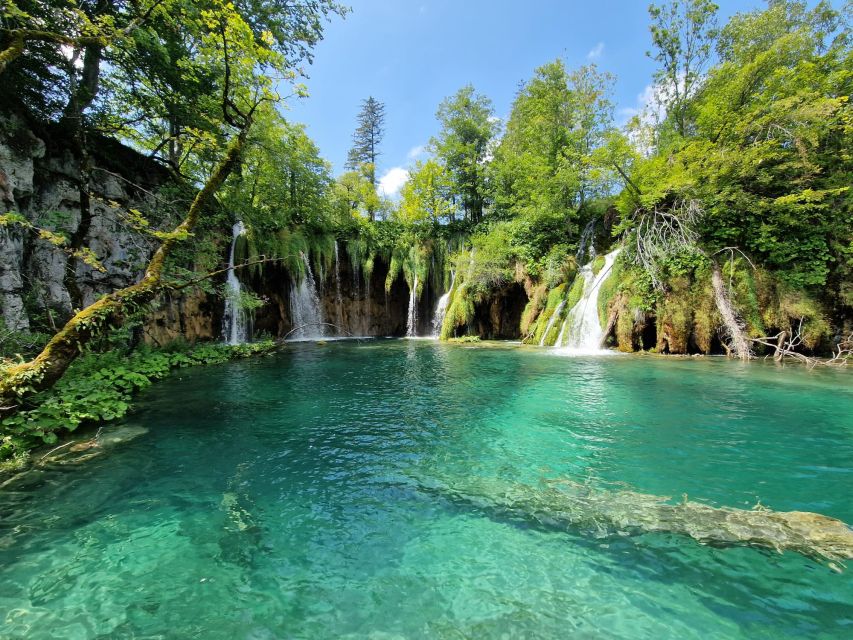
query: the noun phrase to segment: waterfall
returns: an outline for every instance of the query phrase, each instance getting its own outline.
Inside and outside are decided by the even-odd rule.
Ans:
[[[555,309],[549,320],[541,337],[539,345],[544,347],[547,336],[560,316],[565,305],[566,301],[562,300]],[[563,335],[561,330],[560,337]],[[557,344],[559,344],[559,337]]]
[[[366,293],[365,298],[365,328],[363,335],[367,336],[371,335],[371,326],[372,322],[371,313],[371,293],[372,271],[365,274],[365,289]]]
[[[232,226],[232,236],[226,282],[225,301],[225,306],[222,323],[224,340],[231,345],[242,344],[248,340],[248,319],[246,311],[240,308],[241,284],[235,272],[235,249],[238,238],[246,231],[243,222],[239,221]]]
[[[587,224],[582,232],[580,239],[579,246],[576,256],[576,259],[579,264],[584,260],[588,252],[589,262],[595,261],[596,255],[594,244],[593,245],[595,228],[597,220],[593,219]]]
[[[410,291],[407,324],[407,337],[416,337],[417,333],[417,295],[418,279],[416,274]]]
[[[292,338],[306,340],[323,338],[325,333],[324,321],[316,284],[308,256],[304,253],[300,252],[305,269],[304,275],[300,281],[293,280],[290,292],[290,305],[293,329]]]
[[[555,346],[560,347],[565,346],[568,351],[580,354],[594,354],[603,352],[600,345],[603,337],[603,330],[600,324],[598,312],[598,297],[601,286],[610,273],[616,258],[620,250],[616,249],[605,256],[605,264],[597,275],[593,275],[593,266],[594,260],[585,265],[578,275],[584,279],[584,288],[581,298],[568,314],[563,324]]]
[[[455,283],[455,272],[451,270],[451,281],[450,288],[438,300],[433,320],[433,336],[437,338],[440,334],[444,319],[445,318],[450,297],[452,291]]]
[[[343,331],[343,305],[341,289],[340,269],[339,250],[338,240],[335,240],[334,246],[335,274],[336,296],[336,308],[337,330],[339,334]]]

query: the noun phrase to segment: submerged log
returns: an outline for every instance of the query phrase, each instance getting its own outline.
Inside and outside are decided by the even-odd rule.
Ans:
[[[496,479],[476,478],[460,478],[452,482],[432,487],[440,494],[454,501],[461,501],[489,511],[497,511],[534,520],[549,528],[559,529],[591,527],[599,534],[618,534],[669,533],[689,537],[703,544],[718,546],[744,546],[795,552],[819,561],[839,562],[853,558],[853,530],[842,521],[816,513],[795,511],[775,511],[759,506],[750,510],[725,507],[714,507],[685,499],[679,503],[672,503],[670,498],[627,491],[609,491],[594,488],[568,480],[547,481],[538,487]]]

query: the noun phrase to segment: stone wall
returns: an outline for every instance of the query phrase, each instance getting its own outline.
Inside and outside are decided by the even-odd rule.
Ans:
[[[80,246],[90,248],[106,270],[101,272],[39,237],[37,233],[12,225],[0,229],[0,305],[6,327],[24,330],[35,324],[42,328],[61,325],[70,317],[73,309],[85,307],[103,294],[137,281],[155,245],[151,238],[132,230],[124,214],[130,207],[157,216],[158,207],[151,192],[169,179],[162,167],[114,141],[103,139],[94,140],[90,151],[92,167],[88,193],[88,228],[80,229],[82,214],[80,157],[61,129],[55,126],[34,125],[20,114],[0,113],[0,212],[20,213],[35,226],[71,237],[82,234]]]

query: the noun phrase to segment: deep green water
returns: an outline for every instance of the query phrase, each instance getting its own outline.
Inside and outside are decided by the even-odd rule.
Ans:
[[[535,348],[447,346],[423,340],[294,345],[278,356],[181,373],[145,392],[130,422],[147,426],[150,433],[80,467],[48,472],[40,482],[0,494],[0,637],[5,638],[721,638],[853,638],[853,566],[841,575],[794,553],[781,555],[747,548],[713,548],[671,535],[606,535],[581,529],[561,530],[536,517],[512,516],[444,497],[434,486],[461,477],[497,478],[534,485],[544,478],[566,477],[591,484],[746,508],[758,501],[774,509],[815,511],[853,523],[853,374],[710,359],[686,360],[645,357],[563,358]]]

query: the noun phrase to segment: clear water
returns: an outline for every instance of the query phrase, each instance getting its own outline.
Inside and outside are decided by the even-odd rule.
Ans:
[[[746,548],[714,548],[664,534],[598,537],[588,531],[555,529],[534,517],[510,516],[444,498],[427,486],[472,474],[534,484],[541,478],[567,477],[591,483],[744,508],[760,502],[775,509],[816,511],[853,523],[853,378],[852,374],[710,360],[657,359],[652,357],[562,358],[535,348],[446,346],[421,340],[290,345],[280,356],[185,372],[146,391],[132,422],[147,425],[150,433],[82,466],[46,474],[40,483],[0,494],[0,638],[744,638],[853,637],[853,567],[841,575],[791,552],[783,555]]]

